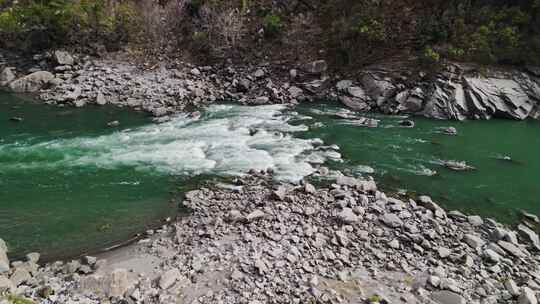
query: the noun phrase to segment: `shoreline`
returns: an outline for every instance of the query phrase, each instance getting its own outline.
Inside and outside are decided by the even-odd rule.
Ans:
[[[430,303],[477,303],[483,297],[510,302],[538,291],[535,273],[540,270],[538,260],[538,235],[521,224],[517,232],[492,220],[443,209],[425,195],[416,201],[390,197],[379,191],[374,181],[341,176],[326,186],[316,187],[305,180],[298,184],[276,183],[270,174],[253,172],[232,181],[235,190],[210,185],[186,193],[186,205],[192,209],[192,213],[154,231],[137,242],[79,261],[49,263],[29,271],[27,280],[21,281],[22,295],[40,301],[48,298],[63,304],[66,300],[85,299],[90,303],[99,303],[104,299],[131,299],[136,303],[144,298],[146,303],[170,303],[181,299],[187,302],[220,303],[219,299],[226,299],[226,303],[266,303],[271,297],[275,303],[316,300],[333,302],[340,298],[343,303],[383,299],[391,303]],[[40,297],[38,292],[52,278],[59,289],[47,297]],[[14,263],[11,276],[29,268],[30,261],[23,263]],[[259,291],[246,298],[246,293],[254,289]],[[482,293],[477,286],[484,286]],[[454,299],[449,302],[439,299]]]

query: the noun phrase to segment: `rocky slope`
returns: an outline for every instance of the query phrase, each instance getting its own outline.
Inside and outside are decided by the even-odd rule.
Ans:
[[[464,65],[448,64],[442,72],[429,76],[425,73],[413,74],[404,65],[393,65],[369,68],[361,72],[356,82],[344,80],[338,83],[337,87],[339,98],[342,103],[353,109],[363,111],[375,109],[381,112],[390,114],[407,113],[426,116],[430,118],[455,120],[503,118],[521,120],[529,118],[538,119],[540,115],[540,76],[538,68],[530,68],[525,71],[514,70],[490,69],[481,73],[479,68]]]
[[[465,215],[456,211],[446,212],[425,195],[415,200],[403,197],[394,198],[378,190],[374,181],[341,176],[328,186],[318,188],[305,181],[300,184],[275,184],[270,174],[254,172],[229,184],[217,184],[187,193],[185,203],[193,212],[172,225],[148,233],[149,237],[140,241],[128,258],[106,260],[87,257],[80,261],[50,263],[39,268],[36,264],[39,255],[29,254],[26,262],[13,262],[11,269],[2,269],[0,276],[0,290],[9,290],[43,303],[194,303],[435,303],[441,304],[482,303],[537,303],[537,295],[540,291],[539,246],[538,235],[528,226],[539,220],[529,214],[527,224],[522,224],[514,231],[490,219]]]

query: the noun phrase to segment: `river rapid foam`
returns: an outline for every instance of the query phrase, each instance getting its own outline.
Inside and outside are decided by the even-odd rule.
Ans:
[[[293,137],[291,133],[307,131],[307,126],[290,124],[299,117],[283,114],[284,106],[278,105],[251,107],[246,107],[231,105],[214,105],[207,108],[200,118],[194,118],[187,115],[180,115],[165,123],[149,125],[115,132],[111,134],[94,137],[80,137],[42,142],[19,142],[0,145],[0,158],[9,159],[3,166],[3,170],[37,169],[41,167],[56,167],[61,168],[95,166],[99,168],[115,168],[121,166],[127,166],[162,174],[181,175],[213,174],[220,175],[240,175],[251,169],[261,170],[270,169],[275,171],[277,178],[290,181],[296,181],[316,171],[309,161],[315,156],[325,159],[325,154],[315,149],[322,141],[315,139],[307,140]]]

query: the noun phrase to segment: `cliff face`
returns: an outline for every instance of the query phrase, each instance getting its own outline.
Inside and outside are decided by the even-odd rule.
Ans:
[[[450,119],[454,120],[504,118],[520,120],[529,118],[538,119],[540,115],[540,81],[537,68],[529,68],[522,71],[517,69],[504,70],[500,69],[491,69],[481,73],[476,69],[470,66],[450,64],[443,71],[429,77],[423,74],[419,76],[411,75],[410,71],[401,67],[375,67],[367,69],[358,79],[358,87],[354,87],[355,93],[351,95],[351,88],[340,88],[339,98],[345,105],[358,109],[360,104],[366,104],[365,108],[374,108],[389,114],[409,113],[439,119]],[[362,89],[362,93],[357,92]]]

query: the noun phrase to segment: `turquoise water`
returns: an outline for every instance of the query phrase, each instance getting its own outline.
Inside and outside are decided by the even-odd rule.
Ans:
[[[90,107],[84,109],[60,108],[23,101],[10,95],[0,95],[0,237],[7,241],[13,256],[32,251],[39,251],[47,256],[60,257],[105,247],[120,241],[159,223],[166,217],[175,215],[178,210],[177,195],[200,184],[204,180],[242,174],[251,168],[260,169],[273,168],[281,180],[297,180],[313,172],[314,168],[301,158],[313,148],[312,141],[296,138],[287,134],[308,130],[303,126],[294,126],[287,123],[287,116],[281,114],[283,106],[273,106],[253,108],[235,106],[211,106],[199,120],[183,114],[164,124],[155,125],[144,114],[116,108]],[[115,120],[120,121],[120,128],[109,128],[106,123]],[[11,121],[14,117],[24,118],[21,122]]]
[[[128,238],[146,227],[158,224],[160,220],[174,213],[177,207],[169,202],[173,188],[169,176],[139,171],[129,166],[109,168],[100,168],[94,164],[69,166],[63,162],[66,151],[53,148],[54,144],[81,138],[92,138],[118,131],[107,127],[107,123],[115,119],[122,122],[121,130],[150,123],[144,114],[129,112],[114,108],[63,109],[25,102],[8,95],[0,95],[0,236],[8,243],[13,256],[35,249],[49,256],[63,256],[103,247]],[[21,122],[11,121],[11,117],[21,117],[25,120]],[[75,151],[81,147],[73,145],[69,149]]]
[[[230,105],[216,105],[207,107],[200,118],[182,114],[163,124],[156,125],[144,114],[112,107],[62,108],[33,103],[7,94],[0,94],[0,237],[7,241],[13,257],[31,251],[38,251],[49,257],[63,257],[107,247],[161,223],[164,218],[178,214],[180,194],[210,179],[239,175],[251,169],[274,169],[277,179],[295,181],[316,171],[313,162],[327,161],[328,166],[356,175],[372,174],[386,190],[406,192],[412,195],[428,194],[445,207],[492,217],[510,223],[516,220],[520,208],[540,215],[540,177],[540,123],[535,121],[448,122],[414,118],[415,128],[395,127],[404,117],[370,115],[381,121],[378,128],[359,127],[347,120],[335,118],[335,113],[347,110],[332,104],[311,104],[302,106],[293,112],[282,106],[245,107]],[[462,172],[451,171],[442,165],[447,160],[466,161],[477,170]],[[335,153],[315,148],[320,142],[319,137],[327,145],[339,145],[342,159],[333,160]],[[441,127],[454,126],[459,132],[458,137],[442,134]],[[107,127],[107,123],[114,120],[121,122],[118,128]],[[23,121],[12,121],[13,117],[22,117]],[[507,155],[514,161],[500,160]]]
[[[507,223],[517,220],[520,208],[540,215],[540,121],[516,121],[504,120],[453,122],[432,120],[416,117],[397,117],[378,115],[369,116],[380,120],[379,128],[366,128],[353,125],[347,120],[334,118],[334,113],[346,110],[337,105],[320,104],[300,107],[300,113],[312,117],[312,129],[303,136],[310,137],[319,137],[329,144],[339,144],[345,162],[334,164],[335,167],[360,175],[373,168],[375,177],[386,189],[397,191],[404,190],[414,194],[429,194],[445,207],[496,218]],[[449,160],[465,161],[477,169],[473,171],[457,172],[444,167],[443,162]],[[458,136],[444,135],[440,128],[454,126],[459,132]],[[413,120],[416,126],[412,128],[396,127],[403,118]],[[505,156],[509,156],[513,161],[500,160]],[[323,126],[318,127],[314,122],[322,122]]]

